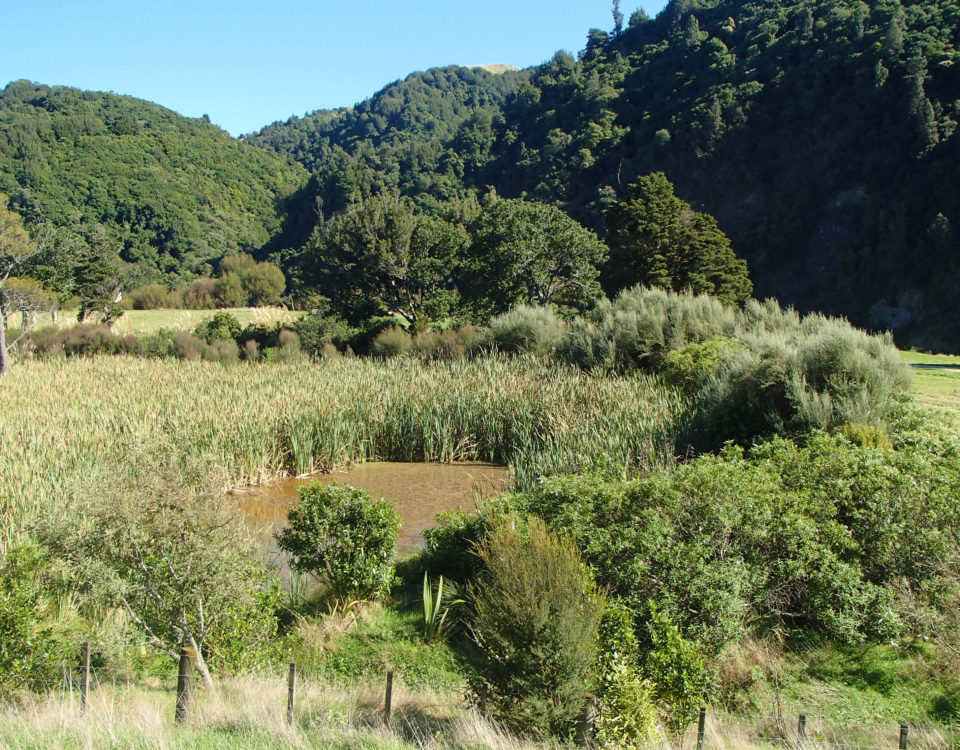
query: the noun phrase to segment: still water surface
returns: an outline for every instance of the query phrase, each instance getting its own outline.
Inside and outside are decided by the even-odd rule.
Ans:
[[[505,467],[482,463],[456,463],[452,464],[371,462],[354,465],[349,471],[314,476],[304,479],[291,479],[271,486],[248,488],[234,492],[249,527],[261,541],[267,557],[276,557],[277,549],[273,534],[281,529],[286,521],[288,508],[297,498],[297,488],[318,481],[325,484],[340,482],[368,490],[374,499],[383,497],[390,501],[399,512],[402,524],[398,541],[398,552],[407,551],[423,543],[422,529],[434,526],[436,513],[453,509],[474,510],[477,499],[491,497],[509,487],[509,472]]]

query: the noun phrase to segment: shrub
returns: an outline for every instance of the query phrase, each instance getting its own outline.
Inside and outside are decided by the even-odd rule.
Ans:
[[[370,347],[370,354],[384,359],[397,356],[410,352],[412,348],[412,339],[401,327],[394,326],[381,331],[373,341]]]
[[[187,309],[201,310],[212,309],[217,306],[215,295],[217,280],[210,278],[200,278],[192,282],[183,294],[183,303]]]
[[[316,482],[298,489],[299,498],[289,510],[287,526],[277,536],[279,548],[291,556],[291,565],[296,571],[313,573],[324,586],[334,606],[342,604],[351,599],[375,599],[387,594],[394,579],[393,557],[400,525],[399,515],[387,500],[372,501],[368,491],[340,484],[324,485]]]
[[[324,356],[324,350],[327,344],[332,344],[338,349],[343,349],[356,333],[356,329],[352,328],[339,316],[311,313],[301,317],[293,323],[293,331],[299,336],[303,351],[313,357]]]
[[[653,685],[653,694],[662,711],[665,726],[675,737],[679,737],[692,721],[698,709],[709,701],[714,690],[715,676],[696,643],[683,637],[677,627],[668,616],[651,605],[652,616],[647,625],[652,647],[646,656],[644,668]]]
[[[639,650],[629,610],[622,603],[612,600],[604,611],[598,630],[599,651],[597,665],[597,682],[598,714],[595,726],[597,742],[603,747],[614,747],[629,750],[649,747],[656,728],[656,715],[650,685],[643,679],[639,666]]]
[[[522,305],[491,319],[489,325],[489,340],[491,345],[502,351],[520,353],[551,354],[560,343],[563,335],[563,322],[552,308]]]
[[[12,548],[0,558],[0,644],[0,695],[19,689],[37,687],[44,688],[55,679],[60,670],[61,660],[72,656],[51,615],[45,580],[51,562],[41,549],[31,545]]]
[[[129,293],[128,297],[134,310],[155,310],[170,307],[168,299],[168,292],[166,288],[163,284],[155,283],[143,287]]]
[[[228,312],[218,311],[210,318],[198,324],[194,330],[194,335],[210,344],[216,341],[237,341],[241,334],[241,326],[235,316]]]
[[[540,519],[532,518],[524,535],[511,523],[501,523],[478,545],[477,554],[485,566],[484,575],[469,588],[473,614],[470,627],[478,649],[476,681],[488,686],[494,714],[510,729],[533,735],[567,735],[582,709],[585,694],[589,691],[597,648],[596,631],[604,603],[585,568],[573,543],[551,534]]]

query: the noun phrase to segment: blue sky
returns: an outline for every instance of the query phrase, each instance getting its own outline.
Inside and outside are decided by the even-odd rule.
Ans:
[[[612,28],[611,0],[490,0],[474,3],[432,0],[344,2],[293,0],[207,0],[155,2],[146,0],[6,0],[0,15],[7,32],[0,48],[0,86],[17,79],[127,94],[153,101],[194,118],[208,113],[212,121],[235,135],[251,132],[268,123],[317,109],[356,104],[386,84],[417,70],[449,64],[509,63],[521,68],[547,60],[557,49],[579,52],[591,27]],[[641,5],[651,16],[658,13],[665,1],[635,2],[621,0],[625,17]]]

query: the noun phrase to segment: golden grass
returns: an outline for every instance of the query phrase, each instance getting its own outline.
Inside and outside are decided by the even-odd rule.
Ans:
[[[113,327],[114,332],[121,335],[132,334],[150,334],[156,332],[162,328],[191,331],[202,321],[213,316],[218,310],[190,310],[172,309],[170,310],[128,310],[117,320]],[[274,307],[248,307],[246,308],[230,308],[222,311],[232,314],[243,327],[252,323],[257,324],[272,325],[279,322],[288,323],[303,315],[303,313]],[[62,310],[58,316],[56,326],[63,329],[77,324],[76,312]],[[38,327],[54,324],[49,314],[39,317]]]

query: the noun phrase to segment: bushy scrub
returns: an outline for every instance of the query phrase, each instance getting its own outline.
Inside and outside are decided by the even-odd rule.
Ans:
[[[650,600],[711,654],[749,632],[805,627],[848,642],[870,637],[900,638],[920,619],[941,611],[955,585],[942,563],[955,553],[954,529],[960,520],[952,488],[958,481],[957,438],[911,431],[909,441],[894,435],[894,449],[855,446],[841,437],[815,433],[802,446],[780,438],[758,445],[748,453],[732,447],[717,456],[704,456],[670,471],[626,483],[587,477],[553,478],[514,501],[576,539],[585,560],[595,568],[598,582],[626,601],[639,624],[651,618]]]
[[[521,305],[490,320],[488,333],[490,345],[504,352],[550,355],[559,344],[563,335],[563,323],[552,307]]]
[[[331,345],[340,350],[345,348],[357,331],[351,327],[341,318],[337,316],[318,313],[309,313],[298,318],[293,324],[293,330],[299,337],[303,351],[313,357],[323,357],[325,347]],[[264,347],[262,341],[259,346]]]
[[[375,599],[387,594],[394,579],[393,559],[400,525],[399,515],[390,503],[383,499],[373,502],[368,491],[341,484],[325,485],[316,482],[298,489],[299,498],[289,510],[287,526],[277,536],[279,548],[291,556],[291,565],[296,570],[313,574],[324,586],[335,607],[353,599]]]
[[[374,356],[384,358],[394,357],[411,351],[413,344],[411,337],[405,330],[398,326],[393,326],[380,332],[370,345],[370,353]]]
[[[46,685],[60,672],[62,659],[73,658],[75,650],[65,637],[50,600],[49,582],[50,560],[39,547],[27,544],[8,550],[0,559],[0,688],[0,698],[12,691]]]
[[[218,311],[210,318],[198,324],[194,330],[194,335],[202,339],[208,344],[212,344],[216,341],[231,341],[236,342],[239,338],[242,330],[239,321],[232,314],[222,311]]]
[[[154,470],[141,475],[136,485],[128,486],[119,481],[102,489],[86,505],[81,519],[69,514],[49,518],[37,526],[37,534],[49,551],[65,565],[89,604],[122,610],[150,645],[177,659],[181,645],[190,645],[197,654],[197,669],[206,682],[212,682],[210,664],[230,669],[254,664],[272,650],[277,632],[278,584],[249,536],[238,513],[227,506],[225,499],[206,487],[204,466],[188,468],[187,475],[198,472],[191,482],[177,465],[167,466],[163,455],[142,457]]]
[[[610,600],[599,623],[598,634],[599,650],[596,670],[598,714],[595,725],[597,742],[602,746],[633,750],[650,746],[656,727],[656,715],[650,683],[645,679],[640,668],[641,656],[629,609],[617,600]]]
[[[494,715],[514,731],[536,735],[567,735],[582,709],[585,695],[590,691],[592,672],[597,649],[596,630],[605,603],[583,565],[573,542],[553,535],[539,519],[531,518],[523,530],[508,522],[501,523],[478,545],[477,552],[485,571],[469,591],[473,614],[469,626],[478,649],[477,678],[488,689]]]
[[[813,314],[798,322],[793,316],[783,315],[774,327],[762,322],[757,329],[739,333],[740,347],[717,367],[704,390],[702,405],[688,436],[691,443],[712,447],[730,439],[746,441],[758,435],[801,433],[812,429],[837,430],[850,423],[879,426],[895,405],[895,396],[909,388],[909,372],[901,362],[889,337],[869,335],[850,326],[846,321]]]

